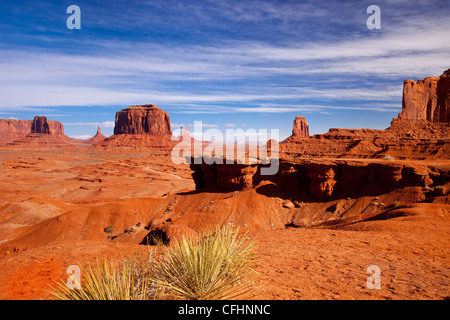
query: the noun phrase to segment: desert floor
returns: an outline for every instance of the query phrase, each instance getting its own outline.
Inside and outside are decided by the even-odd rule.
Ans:
[[[95,149],[36,149],[0,148],[0,299],[48,299],[50,286],[57,280],[67,278],[66,269],[72,264],[85,265],[104,258],[114,259],[136,252],[143,254],[160,249],[137,244],[131,240],[111,241],[103,230],[107,225],[107,218],[123,221],[124,226],[137,220],[129,220],[127,209],[141,218],[152,213],[145,211],[147,205],[154,209],[171,195],[181,198],[195,188],[188,165],[173,165],[168,154],[105,153]],[[450,296],[450,261],[449,257],[450,205],[443,203],[414,203],[401,209],[403,213],[393,218],[326,227],[304,228],[280,227],[266,228],[255,223],[253,228],[249,228],[250,235],[256,242],[259,262],[256,268],[258,274],[255,284],[256,299],[444,299]],[[369,276],[366,269],[374,264],[380,268],[381,289],[368,289],[366,282]],[[45,222],[71,212],[73,228],[59,229]],[[211,202],[233,196],[225,194],[193,195],[192,202],[201,197]],[[240,195],[242,201],[255,196],[250,189]],[[99,225],[90,220],[97,210],[103,224]],[[16,241],[17,250],[2,250],[12,241]],[[117,215],[112,218],[106,214],[108,210],[117,210]],[[31,231],[35,232],[26,241],[22,237]],[[275,203],[277,199],[270,198],[267,203]],[[229,205],[239,205],[239,198],[234,202]]]

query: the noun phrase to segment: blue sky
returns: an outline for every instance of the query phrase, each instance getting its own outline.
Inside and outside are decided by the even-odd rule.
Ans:
[[[280,129],[280,138],[289,137],[295,115],[306,116],[312,134],[327,132],[329,128],[370,128],[385,129],[401,110],[403,80],[437,76],[450,67],[450,0],[424,1],[250,1],[219,0],[185,1],[160,0],[138,1],[2,1],[0,11],[0,117],[29,119],[38,114],[63,122],[67,136],[82,138],[92,136],[99,124],[106,135],[112,134],[116,112],[131,105],[152,103],[169,112],[174,131],[180,126],[191,127],[196,120],[223,131],[227,128]],[[81,30],[70,30],[66,27],[67,7],[74,4],[81,8]],[[381,8],[381,29],[369,30],[365,24],[369,16],[365,10],[373,3]]]

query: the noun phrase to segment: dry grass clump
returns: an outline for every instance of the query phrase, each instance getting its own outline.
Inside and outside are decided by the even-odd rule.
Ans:
[[[168,299],[209,300],[241,299],[250,298],[253,289],[252,285],[255,273],[252,266],[257,262],[254,255],[254,243],[249,239],[247,234],[240,234],[238,229],[230,226],[221,229],[217,228],[209,232],[203,232],[194,238],[184,237],[172,246],[166,248],[163,252],[164,257],[158,262],[154,261],[150,254],[147,260],[135,254],[115,264],[106,260],[102,263],[97,262],[96,270],[89,265],[87,269],[82,269],[83,282],[80,290],[67,288],[65,281],[57,284],[51,292],[54,298],[65,300],[135,300]]]
[[[228,226],[222,229],[217,229],[212,232],[200,234],[196,239],[185,237],[174,245],[166,250],[164,259],[156,266],[160,279],[155,282],[167,290],[174,299],[209,300],[242,299],[250,296],[254,274],[252,267],[256,261],[254,255],[254,243],[248,239],[247,233],[240,235],[238,229]]]
[[[158,278],[155,272],[154,263],[151,255],[149,255],[147,260],[137,255],[131,255],[118,263],[110,262],[106,259],[101,263],[97,260],[97,267],[93,268],[90,264],[86,269],[81,269],[83,281],[74,285],[79,285],[80,289],[72,289],[67,286],[65,281],[57,284],[50,292],[54,298],[64,300],[149,300],[160,299],[162,295],[162,290],[153,283],[152,279]]]

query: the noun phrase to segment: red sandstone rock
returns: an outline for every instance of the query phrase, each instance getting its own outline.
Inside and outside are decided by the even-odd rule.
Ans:
[[[172,135],[170,120],[168,113],[156,107],[156,105],[150,104],[148,105],[143,105],[131,106],[116,113],[114,133],[115,135],[122,134],[148,134],[158,136]]]
[[[100,142],[107,138],[106,137],[106,136],[102,134],[101,129],[98,125],[97,134],[86,141],[91,144],[95,144]]]
[[[450,69],[446,70],[440,77],[438,84],[438,99],[437,104],[439,108],[439,118],[440,122],[450,122]]]
[[[47,121],[47,118],[43,116],[35,116],[31,127],[31,133],[39,133],[50,134],[50,130],[49,125]]]
[[[63,135],[64,133],[63,125],[60,122],[56,121],[50,121],[46,119],[48,118],[41,116],[35,116],[35,117],[31,125],[31,133],[41,133],[59,135]]]
[[[450,122],[450,69],[443,73],[440,77],[428,77],[416,82],[412,80],[405,80],[404,82],[402,106],[402,111],[399,115],[399,119],[416,120],[427,120],[433,122]]]
[[[0,144],[5,144],[21,138],[23,137],[31,132],[31,121],[27,120],[9,119],[0,119]]]
[[[0,144],[6,144],[23,138],[27,135],[33,133],[45,133],[55,135],[64,135],[64,130],[63,126],[60,122],[47,120],[46,117],[42,117],[36,116],[34,120],[5,119],[0,119]]]
[[[298,138],[303,137],[309,137],[309,126],[305,118],[300,116],[296,116],[294,120],[292,133],[292,137]]]
[[[312,165],[308,168],[307,175],[311,180],[310,187],[309,185],[309,189],[310,193],[318,198],[323,198],[327,196],[332,196],[336,182],[335,177],[335,173],[333,167],[320,165]]]
[[[182,127],[180,127],[180,136],[178,137],[178,141],[189,141],[193,143],[196,140],[192,138],[190,134],[190,129],[185,129]]]

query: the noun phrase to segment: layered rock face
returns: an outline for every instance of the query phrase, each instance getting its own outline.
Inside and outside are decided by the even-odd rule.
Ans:
[[[45,117],[36,116],[33,120],[4,119],[0,119],[0,144],[5,144],[12,141],[20,139],[30,134],[39,133],[49,134],[56,135],[64,135],[64,127],[60,122],[47,120],[47,118]]]
[[[31,124],[33,123],[28,120],[8,119],[0,119],[0,132],[2,135],[5,134],[20,134],[24,136],[25,135],[31,132]]]
[[[98,126],[96,135],[87,140],[88,143],[95,144],[100,142],[107,138],[106,137],[106,136],[102,134],[101,130],[102,129]]]
[[[394,190],[409,187],[422,187],[442,185],[448,182],[449,172],[445,164],[438,164],[434,167],[424,165],[420,166],[403,163],[392,163],[388,161],[375,163],[347,160],[311,160],[291,161],[281,160],[278,173],[272,176],[261,175],[261,164],[225,164],[221,165],[191,164],[192,174],[197,189],[204,189],[227,191],[240,190],[256,187],[263,181],[270,181],[278,186],[278,192],[282,192],[285,196],[302,201],[327,201],[335,199],[345,199],[349,197],[355,198],[364,196],[384,194]],[[260,187],[259,192],[264,193],[264,187]],[[266,190],[273,196],[273,190]]]
[[[131,106],[116,113],[114,133],[115,135],[124,134],[148,134],[156,136],[172,135],[170,120],[168,113],[158,108],[157,105],[149,104],[147,105],[143,105]]]
[[[55,121],[47,120],[47,118],[42,116],[35,116],[31,126],[31,133],[42,133],[56,135],[64,135],[64,129],[63,124],[58,121]]]
[[[35,117],[32,123],[31,129],[31,133],[37,133],[50,134],[50,130],[49,125],[47,121],[47,118],[42,116],[35,116]]]
[[[403,89],[402,110],[398,117],[403,120],[410,120],[414,121],[421,120],[426,120],[432,122],[450,122],[450,69],[443,73],[440,77],[428,77],[416,82],[412,80],[405,80]]]
[[[294,120],[292,134],[291,138],[292,137],[296,138],[309,137],[309,126],[305,118],[300,116],[296,116]]]

